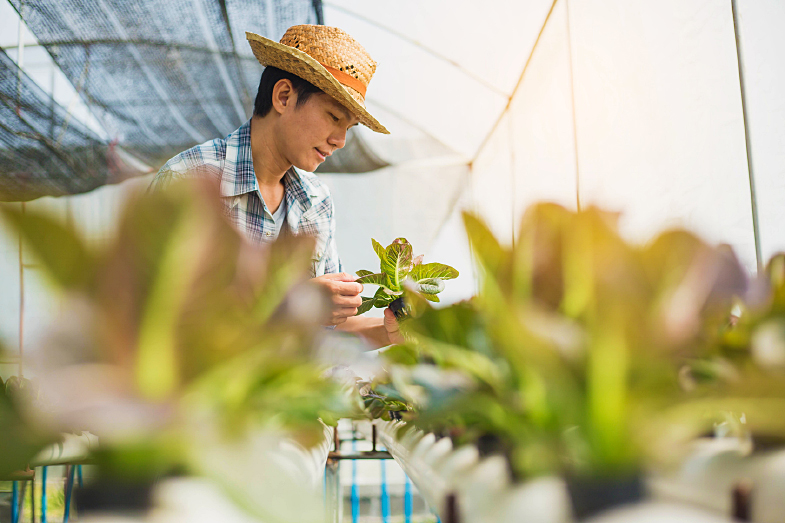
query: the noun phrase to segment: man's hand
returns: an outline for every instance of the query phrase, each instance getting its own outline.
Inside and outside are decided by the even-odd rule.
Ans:
[[[388,308],[384,310],[384,326],[388,336],[390,344],[401,344],[405,343],[405,340],[399,329],[399,325],[394,313],[391,309]]]
[[[328,274],[312,279],[311,281],[320,285],[326,290],[330,297],[331,303],[331,312],[327,325],[339,325],[343,323],[350,317],[354,316],[362,302],[360,294],[363,290],[363,285],[355,282],[355,277],[346,273],[338,273],[334,274]]]

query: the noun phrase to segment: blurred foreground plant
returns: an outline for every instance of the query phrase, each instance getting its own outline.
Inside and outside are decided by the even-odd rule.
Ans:
[[[526,211],[514,246],[504,248],[480,219],[467,213],[464,217],[467,232],[482,274],[479,295],[473,300],[438,310],[428,309],[409,324],[414,341],[384,353],[391,364],[386,382],[413,405],[413,412],[403,415],[416,427],[449,434],[459,441],[473,441],[506,453],[515,472],[521,477],[556,471],[569,475],[626,475],[638,473],[648,459],[673,459],[680,443],[710,427],[720,411],[694,406],[682,411],[697,392],[683,390],[678,374],[685,365],[708,360],[727,325],[734,300],[744,295],[747,283],[744,271],[729,248],[710,246],[686,231],[666,231],[645,247],[631,245],[619,236],[615,216],[592,207],[576,214],[554,204],[539,204]]]
[[[123,478],[149,479],[172,470],[211,474],[207,451],[222,443],[237,445],[254,430],[279,431],[308,446],[323,440],[325,430],[319,418],[331,424],[349,407],[349,399],[336,383],[323,377],[323,369],[313,358],[327,310],[324,295],[307,281],[313,245],[310,238],[288,237],[264,248],[248,244],[223,216],[220,199],[211,186],[184,182],[164,192],[135,197],[124,209],[116,236],[106,249],[90,248],[71,228],[45,215],[3,208],[3,219],[21,234],[57,288],[64,293],[66,316],[39,353],[37,364],[43,395],[51,408],[38,417],[54,431],[90,430],[101,438],[97,460],[103,473]]]

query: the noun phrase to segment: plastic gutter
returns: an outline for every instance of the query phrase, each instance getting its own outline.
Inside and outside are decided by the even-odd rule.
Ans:
[[[63,441],[50,445],[37,454],[30,462],[30,466],[34,468],[37,467],[69,464],[84,463],[90,461],[90,453],[98,448],[98,437],[88,432],[83,432],[79,435],[75,434],[63,434]]]
[[[574,521],[566,485],[560,477],[544,477],[521,483],[510,483],[506,461],[500,455],[481,458],[476,447],[470,445],[454,449],[451,440],[414,430],[398,439],[397,432],[406,423],[375,420],[379,442],[387,449],[411,479],[430,506],[436,508],[444,523],[450,523],[445,518],[448,497],[454,496],[459,521],[475,523],[518,523],[525,517],[526,523],[566,523]],[[613,523],[625,521],[704,523],[730,523],[730,491],[716,489],[717,478],[710,477],[722,468],[722,486],[732,485],[739,471],[728,469],[725,457],[715,463],[719,469],[712,468],[698,474],[699,481],[693,483],[691,490],[682,488],[696,472],[697,463],[704,463],[712,452],[703,448],[685,461],[678,475],[647,479],[651,495],[646,501],[613,509],[592,518],[592,523]],[[784,473],[760,493],[773,502],[773,491],[785,494],[785,450],[774,456],[769,456],[754,469],[771,471],[771,465],[778,464]],[[785,508],[785,496],[780,495],[776,507],[753,506],[754,521],[774,523]],[[370,425],[358,429],[370,438]],[[706,498],[713,492],[714,503],[707,505]],[[678,497],[673,492],[687,493]],[[726,454],[718,451],[717,456]]]

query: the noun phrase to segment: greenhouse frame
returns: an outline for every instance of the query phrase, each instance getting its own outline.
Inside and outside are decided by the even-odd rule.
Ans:
[[[365,522],[780,522],[785,506],[785,170],[785,6],[781,0],[400,0],[394,4],[354,0],[0,0],[0,510],[0,521],[149,522],[209,521],[282,523]]]

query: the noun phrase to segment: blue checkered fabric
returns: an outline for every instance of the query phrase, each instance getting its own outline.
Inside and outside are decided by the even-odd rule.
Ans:
[[[199,176],[213,177],[220,185],[220,193],[227,216],[247,239],[255,243],[270,243],[276,238],[274,220],[261,195],[253,166],[249,121],[224,139],[215,139],[187,150],[170,159],[159,171],[151,183],[149,191],[165,189],[172,181]],[[342,271],[335,241],[334,205],[328,189],[314,174],[296,171],[292,166],[283,177],[287,214],[283,227],[287,227],[295,235],[309,235],[317,238],[312,268],[313,277]]]

